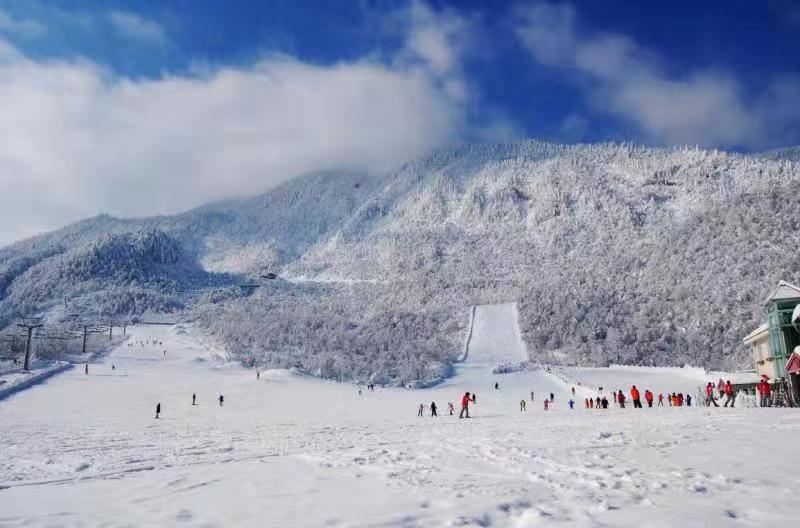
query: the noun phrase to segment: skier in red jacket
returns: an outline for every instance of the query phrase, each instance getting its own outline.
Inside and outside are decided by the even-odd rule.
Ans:
[[[727,408],[730,402],[732,409],[735,405],[735,392],[729,379],[724,387],[724,391],[726,395],[726,400],[723,406]]]
[[[462,399],[462,406],[459,418],[464,418],[465,414],[467,419],[469,417],[469,412],[468,407],[471,400],[469,392],[466,392]]]
[[[631,395],[633,402],[634,408],[642,408],[642,407],[640,399],[640,393],[636,386],[634,385],[633,384],[631,391]]]
[[[645,394],[645,399],[648,405],[648,407],[652,407],[653,405],[653,400],[654,396],[653,393],[646,389]]]
[[[623,391],[619,390],[617,394],[618,394],[618,401],[620,408],[625,408],[625,397]]]

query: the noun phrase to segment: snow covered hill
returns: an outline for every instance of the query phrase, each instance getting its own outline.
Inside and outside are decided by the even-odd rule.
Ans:
[[[52,284],[68,255],[110,236],[155,230],[178,242],[186,262],[173,270],[178,274],[190,264],[203,271],[192,283],[211,285],[274,270],[292,281],[263,294],[214,296],[195,313],[228,347],[232,355],[253,364],[295,365],[336,378],[362,363],[357,379],[386,376],[396,357],[406,358],[413,366],[387,376],[396,381],[426,378],[457,357],[471,305],[516,301],[520,329],[530,355],[538,361],[602,366],[612,362],[651,365],[695,365],[731,369],[748,358],[740,339],[761,322],[759,299],[778,279],[800,281],[794,248],[800,244],[800,209],[790,197],[800,194],[800,164],[787,156],[750,156],[691,148],[658,149],[612,144],[564,146],[528,141],[505,145],[468,145],[435,151],[381,177],[337,172],[296,179],[258,198],[214,204],[176,216],[132,221],[100,217],[0,250],[0,313],[9,318],[42,310],[63,301],[57,288],[26,305],[20,293],[34,288],[31,277]],[[91,306],[99,289],[166,296],[145,306],[182,306],[175,286],[147,267],[145,275],[104,277],[65,286],[84,297],[81,306]],[[135,302],[108,308],[127,315],[141,309]],[[406,342],[415,332],[422,337],[410,345]],[[261,328],[283,329],[265,336]]]

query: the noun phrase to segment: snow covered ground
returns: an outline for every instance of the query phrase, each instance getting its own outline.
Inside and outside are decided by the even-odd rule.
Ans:
[[[379,389],[373,392],[285,371],[256,372],[216,361],[222,355],[191,327],[133,327],[131,342],[157,339],[163,346],[120,346],[86,374],[75,368],[0,403],[0,526],[725,526],[786,525],[797,520],[795,491],[800,488],[800,467],[792,451],[800,433],[800,415],[797,410],[677,408],[585,410],[580,404],[569,411],[570,386],[543,370],[494,375],[489,370],[498,362],[520,360],[524,355],[512,305],[477,308],[469,352],[453,378],[434,388],[422,390]],[[634,381],[643,389],[657,377],[664,386],[695,385],[669,370],[619,369],[621,378],[604,369],[578,369],[570,373],[587,383],[625,389]],[[457,405],[467,389],[479,396],[469,421],[447,416],[447,401]],[[416,417],[417,405],[436,401],[441,417]],[[535,389],[535,400],[521,413],[518,403]],[[545,413],[541,399],[553,391],[555,406]],[[162,418],[154,420],[155,403],[162,404]],[[199,406],[191,406],[191,393],[197,393]],[[220,393],[226,397],[223,408],[215,401]]]

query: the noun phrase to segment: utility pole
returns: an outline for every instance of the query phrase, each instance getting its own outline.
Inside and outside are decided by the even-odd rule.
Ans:
[[[113,321],[110,321],[109,324],[109,341],[113,340],[112,339],[113,325]]]
[[[82,350],[82,354],[86,354],[86,349],[87,337],[89,325],[83,325],[83,337]]]
[[[18,324],[18,326],[27,330],[27,338],[25,351],[24,364],[24,370],[27,371],[29,370],[29,365],[31,346],[33,329],[38,328],[44,326],[41,324]]]

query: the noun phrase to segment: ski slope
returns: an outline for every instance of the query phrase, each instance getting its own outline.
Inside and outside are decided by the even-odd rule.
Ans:
[[[379,389],[373,392],[285,371],[256,372],[219,361],[221,353],[192,327],[133,327],[130,342],[158,339],[163,346],[120,346],[90,368],[88,376],[78,367],[0,402],[0,526],[683,526],[781,526],[797,520],[793,496],[800,483],[797,461],[775,445],[794,445],[800,429],[797,410],[676,408],[588,410],[566,406],[570,387],[543,371],[492,375],[492,363],[524,354],[513,305],[477,308],[470,351],[453,378],[429,390]],[[447,416],[447,401],[457,404],[466,389],[479,395],[470,420]],[[417,405],[437,401],[441,417],[416,417]],[[540,404],[544,393],[555,394],[555,405],[546,413]],[[533,389],[537,399],[520,413],[519,399],[528,398]],[[155,403],[162,403],[162,418],[154,420]],[[220,392],[226,397],[223,408],[215,401]],[[587,370],[586,383],[601,375]],[[199,406],[191,406],[191,393],[197,393]]]

